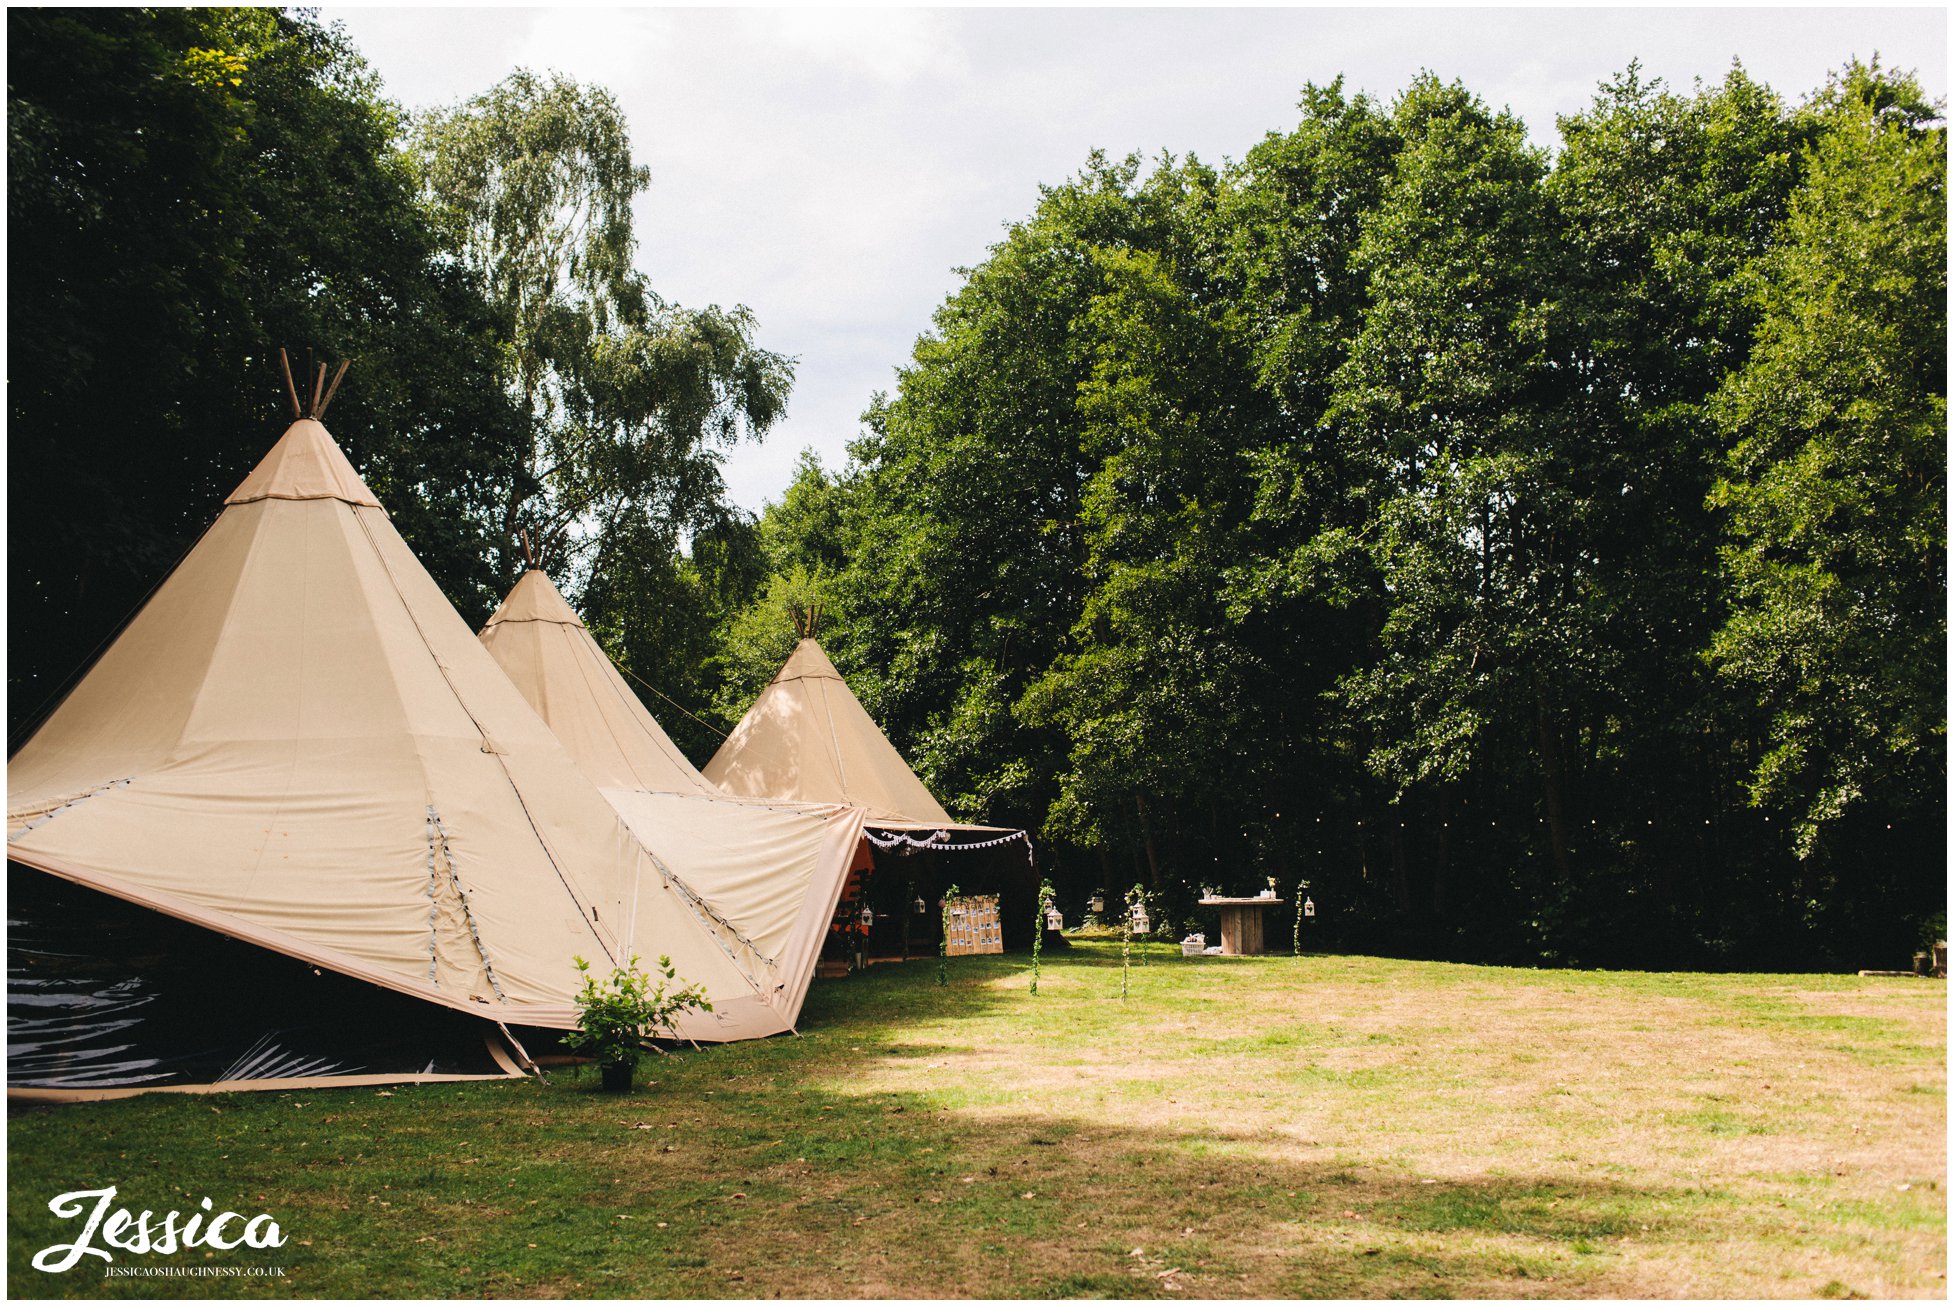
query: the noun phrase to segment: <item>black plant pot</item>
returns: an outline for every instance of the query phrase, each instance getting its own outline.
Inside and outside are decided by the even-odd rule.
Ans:
[[[631,1089],[635,1070],[635,1065],[628,1063],[600,1064],[601,1085],[604,1091],[618,1093],[626,1092]]]

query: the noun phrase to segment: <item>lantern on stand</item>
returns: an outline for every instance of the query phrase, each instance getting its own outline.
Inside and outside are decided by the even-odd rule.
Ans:
[[[1150,922],[1144,902],[1134,902],[1130,910],[1131,925],[1132,933],[1136,936],[1143,936],[1150,933]]]
[[[852,953],[853,969],[857,972],[865,971],[867,963],[867,942],[870,928],[875,916],[865,900],[856,915],[857,929],[852,933]]]
[[[1101,915],[1104,911],[1105,901],[1102,893],[1095,892],[1089,899],[1086,925],[1097,927],[1100,923]]]
[[[1313,918],[1316,914],[1316,908],[1311,898],[1306,897],[1303,904],[1303,916],[1306,918]]]
[[[1055,903],[1048,903],[1045,913],[1045,927],[1047,931],[1062,931],[1064,918],[1062,913]]]
[[[914,915],[921,916],[927,914],[927,905],[924,899],[920,895],[913,901],[913,911]]]

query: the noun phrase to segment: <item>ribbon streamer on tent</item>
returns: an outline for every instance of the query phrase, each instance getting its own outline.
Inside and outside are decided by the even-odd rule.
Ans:
[[[75,795],[41,811],[39,815],[21,824],[16,832],[10,830],[9,839],[15,834],[30,831],[49,822],[62,813],[97,795],[128,786],[133,783],[133,777],[119,779]],[[20,814],[9,813],[10,827]],[[22,810],[23,813],[36,810],[30,808]]]

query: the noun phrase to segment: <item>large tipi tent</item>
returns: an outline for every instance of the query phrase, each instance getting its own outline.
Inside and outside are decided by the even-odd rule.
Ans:
[[[850,870],[860,865],[864,810],[839,804],[745,799],[726,796],[703,777],[678,750],[543,571],[533,568],[518,580],[479,638],[521,693],[556,733],[570,755],[638,834],[657,849],[680,883],[699,896],[703,909],[736,932],[773,966],[784,985],[774,1009],[789,1021],[797,1014]]]
[[[715,917],[623,822],[496,665],[402,540],[374,497],[318,420],[299,419],[229,498],[215,523],[10,764],[8,807],[9,860],[358,980],[496,1022],[563,1029],[575,1024],[576,954],[603,968],[634,955],[668,954],[684,979],[704,985],[715,1010],[683,1019],[681,1034],[712,1041],[775,1033],[792,1022],[775,1005],[790,987],[751,941]]]

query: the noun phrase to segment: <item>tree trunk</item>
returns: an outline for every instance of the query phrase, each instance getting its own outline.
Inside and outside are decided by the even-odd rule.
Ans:
[[[1565,806],[1565,773],[1559,728],[1550,707],[1544,679],[1536,671],[1534,678],[1536,696],[1540,759],[1547,819],[1556,872],[1561,884],[1567,884],[1571,881]]]
[[[1408,868],[1407,843],[1403,825],[1389,822],[1388,831],[1392,893],[1399,912],[1409,915],[1412,909],[1412,896]],[[1401,809],[1396,803],[1387,812],[1392,816],[1401,815]]]
[[[1163,888],[1157,851],[1146,804],[1143,796],[1136,794],[1135,799],[1138,818],[1142,833],[1148,869],[1150,889],[1159,893]]]
[[[1434,917],[1443,916],[1449,905],[1450,857],[1452,833],[1449,823],[1451,812],[1451,782],[1441,780],[1437,788],[1437,814],[1441,820],[1437,834],[1437,849],[1434,861],[1431,899]]]

